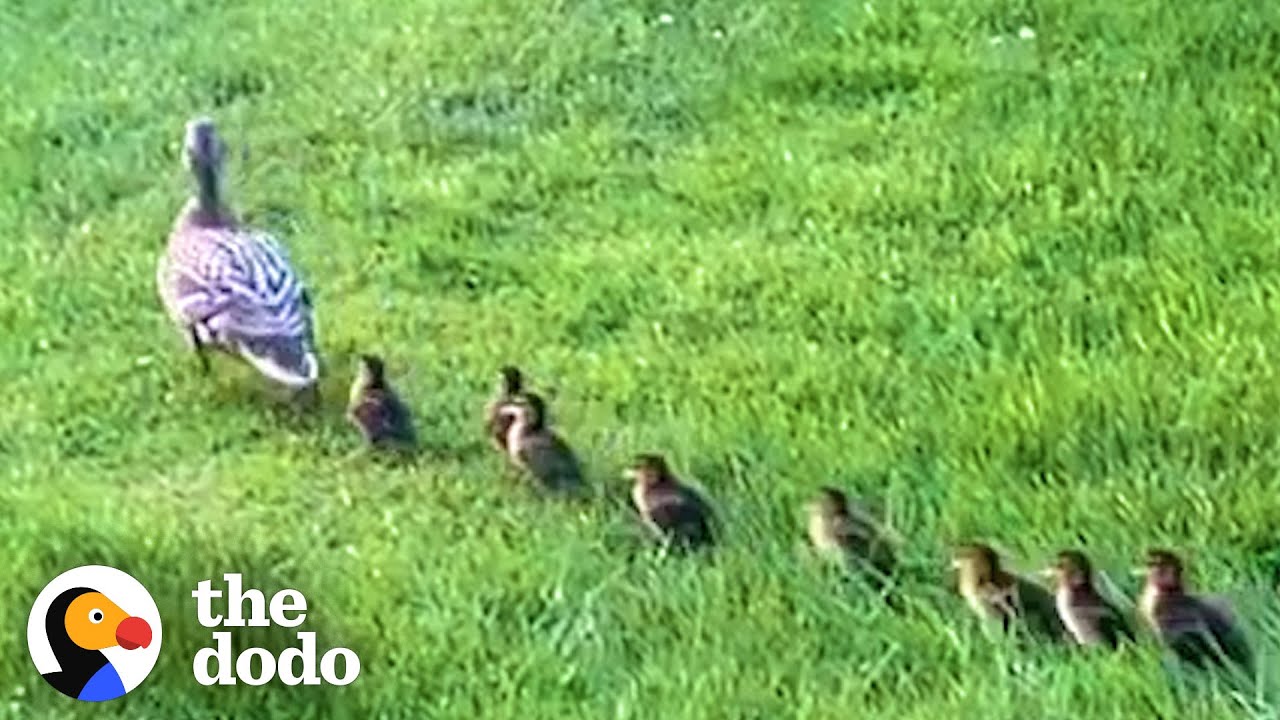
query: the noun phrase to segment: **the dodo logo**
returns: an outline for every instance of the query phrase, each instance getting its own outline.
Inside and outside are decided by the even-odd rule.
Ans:
[[[129,574],[107,566],[83,566],[63,573],[47,585],[37,598],[28,620],[28,645],[36,668],[50,685],[70,697],[86,701],[105,701],[120,697],[137,687],[148,675],[156,663],[161,643],[161,624],[157,607],[147,590]]]

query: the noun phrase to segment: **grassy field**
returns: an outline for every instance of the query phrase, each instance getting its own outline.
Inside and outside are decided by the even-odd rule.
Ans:
[[[0,718],[864,718],[927,719],[1276,717],[1280,692],[1280,622],[1272,575],[1280,556],[1280,386],[1276,370],[1280,237],[1280,3],[1041,0],[734,2],[354,0],[340,3],[54,0],[0,9],[0,362],[6,397],[0,416],[0,628]],[[1062,546],[1083,544],[1128,593],[1137,588],[1128,572],[1149,544],[1186,550],[1199,588],[1227,593],[1249,621],[1262,663],[1262,689],[1241,698],[1216,685],[1188,690],[1169,677],[1154,649],[1091,655],[989,643],[945,584],[948,546],[971,537],[990,539],[1032,571]],[[281,233],[313,289],[328,369],[321,412],[301,417],[276,405],[260,382],[230,360],[205,379],[162,313],[154,288],[154,263],[188,187],[177,156],[183,122],[200,111],[214,114],[234,147],[233,200],[248,217]],[[166,621],[162,659],[145,686],[107,707],[86,707],[55,694],[34,672],[23,641],[29,603],[53,575],[87,562],[118,566],[149,586]],[[352,646],[365,662],[360,680],[345,689],[200,688],[191,677],[191,657],[210,641],[189,595],[196,583],[232,570],[269,592],[289,586],[307,594],[321,647]],[[478,421],[498,365],[516,361],[553,400],[555,421],[587,459],[598,500],[577,506],[543,502],[522,488],[486,446]],[[906,610],[895,612],[813,565],[801,548],[801,504],[827,482],[870,498],[904,539]],[[619,472],[636,451],[660,450],[716,500],[725,544],[712,560],[659,557],[635,531]],[[378,350],[417,411],[426,450],[415,464],[395,467],[366,457],[341,411],[356,353]],[[276,628],[240,638],[283,649],[293,633]]]

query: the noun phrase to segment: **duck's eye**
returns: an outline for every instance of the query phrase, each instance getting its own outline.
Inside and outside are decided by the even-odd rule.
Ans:
[[[96,609],[91,610],[89,614],[89,619],[91,623],[96,624],[101,623],[104,619],[104,613],[100,609]]]

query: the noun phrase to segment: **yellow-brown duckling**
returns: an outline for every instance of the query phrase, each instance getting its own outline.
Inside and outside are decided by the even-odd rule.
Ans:
[[[410,412],[386,379],[384,359],[375,355],[362,355],[351,387],[346,417],[358,429],[369,444],[376,447],[403,450],[412,449],[416,444],[416,433]]]
[[[992,547],[979,543],[969,543],[956,548],[952,566],[957,570],[958,590],[975,614],[981,619],[998,624],[1007,633],[1022,627],[1036,635],[1054,640],[1064,640],[1066,630],[1056,610],[1053,597],[1043,586],[1004,570],[999,556]]]
[[[514,420],[514,409],[524,391],[523,373],[516,367],[508,365],[501,368],[499,373],[500,383],[495,397],[491,399],[486,408],[486,431],[491,443],[497,450],[505,455],[509,453],[508,442],[510,426]]]
[[[1058,615],[1069,635],[1078,644],[1084,646],[1100,645],[1115,648],[1123,641],[1134,641],[1134,635],[1129,623],[1121,612],[1105,599],[1095,586],[1092,563],[1083,553],[1075,550],[1065,550],[1059,553],[1054,564],[1046,572],[1054,582],[1054,597]]]
[[[503,409],[502,413],[511,417],[511,423],[508,429],[507,446],[508,455],[513,462],[532,476],[543,489],[564,492],[575,492],[583,489],[583,475],[580,462],[571,448],[547,423],[545,403],[539,395],[525,394],[516,402]]]
[[[1244,635],[1224,602],[1214,602],[1187,592],[1182,560],[1169,550],[1153,549],[1148,552],[1145,561],[1146,580],[1138,600],[1139,614],[1164,645],[1183,661],[1197,667],[1234,665],[1248,671],[1252,665],[1251,653]]]
[[[656,537],[681,549],[694,549],[713,545],[712,512],[709,504],[697,491],[680,481],[671,471],[664,457],[656,454],[639,455],[632,466],[624,475],[633,481],[632,501],[644,522]]]
[[[877,524],[863,513],[855,510],[844,492],[832,487],[823,487],[816,498],[808,504],[808,535],[811,544],[820,555],[853,569],[872,570],[871,578],[879,587],[893,571],[895,556],[892,544]]]

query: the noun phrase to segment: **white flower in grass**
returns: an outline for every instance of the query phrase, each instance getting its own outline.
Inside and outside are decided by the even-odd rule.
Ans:
[[[668,13],[664,13],[658,16],[658,20],[659,24],[666,25],[671,25],[674,21],[674,17]]]
[[[1036,35],[1035,31],[1030,26],[1023,26],[1019,29],[1018,34],[1019,38],[1023,40],[1030,40],[1035,39]]]

